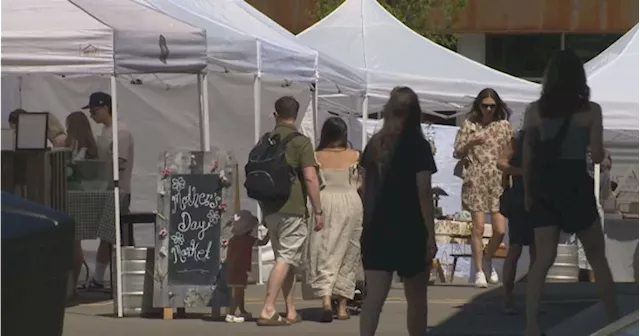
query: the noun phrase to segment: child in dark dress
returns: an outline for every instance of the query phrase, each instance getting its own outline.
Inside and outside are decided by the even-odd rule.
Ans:
[[[504,292],[502,309],[504,314],[512,315],[517,313],[514,304],[513,294],[517,265],[524,246],[529,246],[530,267],[535,260],[534,227],[530,214],[525,210],[524,196],[524,185],[522,175],[522,157],[524,134],[524,130],[520,130],[515,135],[510,144],[504,148],[497,162],[498,167],[512,183],[507,183],[501,199],[500,212],[508,219],[509,233],[509,246],[503,268],[503,286]]]
[[[248,274],[251,270],[252,252],[254,246],[263,246],[267,244],[269,240],[268,234],[261,240],[257,238],[259,222],[257,218],[247,210],[242,210],[234,215],[232,232],[233,236],[228,243],[227,252],[227,274],[226,278],[228,286],[231,290],[231,300],[228,312],[225,318],[225,322],[235,323],[239,323],[251,318],[251,314],[245,309],[245,290],[247,286]],[[236,315],[238,309],[240,314]]]

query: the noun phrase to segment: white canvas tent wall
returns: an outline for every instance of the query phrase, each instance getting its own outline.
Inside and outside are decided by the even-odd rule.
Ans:
[[[97,0],[5,0],[2,5],[2,73],[23,74],[78,74],[111,75],[112,117],[118,121],[118,103],[116,85],[116,75],[135,73],[179,72],[197,74],[206,67],[206,36],[203,30],[186,24],[128,0],[112,0],[107,3]],[[115,205],[117,308],[118,316],[122,318],[122,276],[120,230],[120,204],[116,196]],[[118,126],[115,122],[112,127],[113,153],[114,194],[118,196]],[[209,149],[207,132],[202,132],[203,151]]]
[[[471,102],[482,88],[491,87],[497,90],[503,99],[512,104],[524,105],[535,99],[539,91],[538,85],[507,75],[466,58],[436,44],[414,32],[399,21],[374,0],[346,0],[340,7],[319,22],[298,35],[299,39],[312,48],[325,52],[349,65],[366,71],[368,89],[367,94],[370,99],[369,109],[379,110],[393,87],[401,85],[412,87],[420,97],[425,111],[456,110]]]

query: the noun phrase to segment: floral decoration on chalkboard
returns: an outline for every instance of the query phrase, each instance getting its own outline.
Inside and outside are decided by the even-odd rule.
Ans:
[[[158,216],[156,222],[156,261],[154,295],[154,307],[204,307],[218,304],[212,295],[216,290],[217,278],[226,243],[221,237],[227,211],[233,199],[236,164],[230,152],[214,150],[211,152],[187,151],[176,151],[163,153],[158,163],[158,214],[164,214],[163,218]]]

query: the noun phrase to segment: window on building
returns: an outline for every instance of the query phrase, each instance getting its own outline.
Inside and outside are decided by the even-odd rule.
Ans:
[[[547,62],[554,52],[564,47],[574,49],[583,62],[588,61],[599,54],[621,36],[620,34],[563,34],[527,34],[486,34],[485,64],[500,71],[525,79],[537,82],[541,81]]]
[[[565,47],[574,49],[583,62],[587,62],[599,54],[607,48],[619,38],[623,35],[620,34],[565,34]]]
[[[486,45],[485,64],[491,67],[514,76],[538,82],[543,75],[546,64],[551,55],[560,48],[561,40],[561,34],[511,34],[507,35],[487,34],[486,39]]]

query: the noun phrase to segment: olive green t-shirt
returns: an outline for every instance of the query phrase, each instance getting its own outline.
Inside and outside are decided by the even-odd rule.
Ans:
[[[295,173],[292,183],[291,190],[289,197],[286,201],[272,202],[262,202],[261,207],[265,216],[275,213],[281,213],[302,216],[307,216],[307,196],[303,180],[302,169],[306,167],[313,167],[317,166],[313,147],[309,138],[303,135],[299,135],[292,139],[287,145],[285,149],[285,158],[288,164],[294,169]],[[277,124],[271,135],[279,135],[282,140],[292,132],[298,132],[294,125],[284,124]]]

